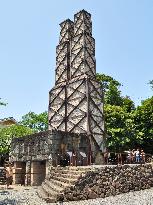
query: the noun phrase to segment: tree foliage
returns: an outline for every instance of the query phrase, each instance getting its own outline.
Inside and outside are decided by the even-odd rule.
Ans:
[[[20,120],[20,124],[25,126],[31,129],[35,130],[35,132],[46,131],[48,128],[48,115],[47,111],[44,112],[39,114],[33,113],[35,112],[30,112],[23,116],[21,122]]]
[[[6,106],[7,104],[8,103],[4,103],[1,99],[0,97],[0,106]]]
[[[134,102],[130,98],[129,96],[121,96],[121,92],[120,90],[121,83],[120,83],[110,76],[102,74],[97,74],[97,78],[102,84],[104,92],[105,105],[104,107],[106,123],[106,128],[107,132],[110,137],[108,138],[107,143],[108,147],[113,151],[121,151],[125,150],[129,148],[139,147],[143,147],[146,152],[153,153],[153,97],[147,99],[141,102],[141,104],[135,108]],[[150,84],[153,89],[153,79]]]
[[[149,83],[151,87],[152,91],[153,89],[153,80],[150,80]]]
[[[29,113],[25,115],[22,117],[22,121],[18,124],[16,125],[12,125],[8,127],[1,128],[0,131],[0,154],[4,154],[9,152],[10,145],[12,138],[16,137],[20,137],[35,133],[36,132],[43,131],[47,130],[48,125],[48,121],[47,112],[39,113],[41,114],[36,114],[33,112],[29,112]]]
[[[113,105],[105,105],[105,115],[107,130],[107,132],[110,137],[109,139],[108,137],[107,143],[108,147],[113,151],[122,151],[127,149],[132,146],[133,140],[135,133],[135,131],[133,125],[133,121],[132,114],[124,110],[124,107]]]
[[[131,112],[134,110],[135,110],[135,106],[133,101],[131,100],[129,96],[124,96],[126,97],[122,97],[122,105],[121,105],[125,111],[126,112],[130,113]]]
[[[109,76],[103,74],[99,74],[98,72],[97,76],[97,80],[102,83],[103,91],[104,89],[104,94],[105,104],[115,105],[119,106],[122,105],[122,101],[121,92],[119,89],[119,88],[121,85],[118,81]]]
[[[140,103],[142,104],[138,106],[133,115],[134,117],[134,122],[135,128],[137,135],[135,136],[135,140],[137,144],[139,144],[145,149],[149,152],[153,153],[153,95],[152,97],[145,100]]]
[[[111,151],[119,151],[124,150],[131,146],[132,146],[133,140],[135,135],[135,131],[133,121],[133,112],[135,109],[134,103],[130,98],[129,96],[121,96],[121,92],[120,89],[121,83],[120,83],[116,80],[110,76],[109,76],[102,74],[97,74],[97,78],[102,84],[104,92],[105,105],[104,108],[105,115],[106,125],[107,134],[110,136],[107,141],[107,145]]]
[[[0,129],[0,154],[4,154],[9,152],[9,150],[12,138],[25,136],[26,135],[32,134],[34,131],[29,128],[25,127],[22,125],[11,125],[11,126],[3,128]]]

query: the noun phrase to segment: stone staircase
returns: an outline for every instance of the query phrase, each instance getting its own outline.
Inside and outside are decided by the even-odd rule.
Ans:
[[[39,187],[37,192],[38,196],[44,200],[49,203],[54,202],[56,202],[60,195],[62,198],[62,194],[63,194],[65,189],[69,187],[73,187],[78,180],[78,178],[85,175],[85,173],[86,173],[91,170],[91,167],[52,167],[51,171],[48,175],[45,180],[40,187]]]

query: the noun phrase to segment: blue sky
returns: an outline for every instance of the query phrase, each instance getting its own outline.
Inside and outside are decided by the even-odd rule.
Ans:
[[[137,106],[144,99],[150,97],[153,93],[147,83],[153,78],[153,1],[151,0],[85,0],[19,0],[0,0],[0,97],[8,103],[8,105],[0,109],[0,118],[12,116],[18,120],[25,114],[31,111],[38,113],[47,110],[48,104],[48,92],[53,86],[55,81],[54,77],[55,61],[55,48],[58,43],[59,33],[59,23],[68,18],[73,19],[73,15],[80,10],[84,9],[92,14],[93,28],[93,35],[96,40],[96,50],[97,72],[113,76],[116,79],[123,84],[121,89],[123,95],[131,96]]]

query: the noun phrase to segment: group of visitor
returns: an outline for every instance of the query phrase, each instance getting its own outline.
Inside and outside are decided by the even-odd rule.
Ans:
[[[145,153],[143,149],[138,149],[138,147],[135,151],[135,149],[131,150],[130,149],[127,153],[127,162],[130,163],[145,163]]]
[[[104,154],[104,160],[105,164],[110,164],[108,163],[112,164],[110,163],[118,164],[129,163],[127,164],[136,163],[145,163],[145,153],[143,149],[137,149],[139,148],[131,150],[129,148],[129,150],[122,153],[110,153],[107,149],[106,152]]]

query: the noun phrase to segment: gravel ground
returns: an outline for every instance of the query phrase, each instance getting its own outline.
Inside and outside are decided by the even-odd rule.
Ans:
[[[153,188],[149,189],[135,192],[125,193],[127,194],[121,194],[113,197],[113,196],[102,199],[97,199],[84,201],[74,202],[66,202],[62,204],[65,205],[122,205],[120,204],[127,205],[153,205]],[[8,190],[1,186],[0,189],[0,205],[49,205],[51,204],[43,201],[38,197],[36,193],[37,187],[25,187],[17,186],[12,188],[14,189],[8,189]],[[50,205],[55,205],[55,203],[53,203]],[[56,205],[59,204],[58,202]]]

